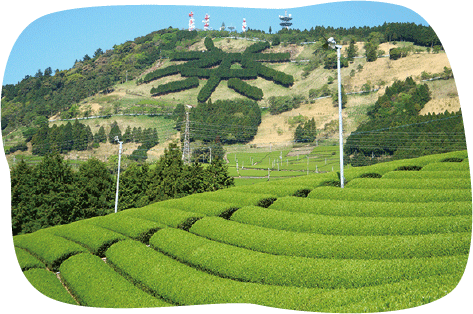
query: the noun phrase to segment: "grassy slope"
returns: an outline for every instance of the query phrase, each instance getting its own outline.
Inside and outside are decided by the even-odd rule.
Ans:
[[[461,189],[469,193],[467,201],[459,201],[446,196],[447,203],[440,202],[430,203],[423,199],[414,199],[415,203],[378,200],[366,203],[363,194],[383,193],[376,180],[399,182],[404,172],[395,171],[399,166],[416,165],[423,167],[419,174],[436,172],[446,185],[455,183],[450,172],[469,174],[467,152],[463,151],[380,164],[368,167],[347,169],[345,176],[354,183],[365,173],[377,173],[386,177],[382,179],[362,179],[373,183],[369,191],[348,183],[343,192],[358,191],[353,199],[336,201],[319,198],[317,190],[325,191],[328,187],[319,187],[324,181],[336,178],[333,173],[319,174],[258,184],[253,188],[237,187],[225,190],[200,194],[112,214],[102,219],[114,218],[115,226],[120,219],[140,218],[173,228],[184,228],[192,233],[159,231],[150,241],[151,248],[132,240],[118,241],[105,254],[113,269],[144,290],[171,303],[180,305],[241,302],[298,310],[333,312],[342,311],[381,311],[402,309],[429,303],[446,295],[454,288],[463,274],[470,244],[471,232],[471,188]],[[54,264],[63,262],[62,255],[47,253],[58,249],[53,242],[49,248],[48,240],[55,227],[28,235],[15,237],[15,245],[26,250],[39,260]],[[236,212],[229,220],[211,216],[225,213],[228,208],[252,205],[259,198],[268,196],[277,191],[278,199],[267,211],[259,206]],[[87,224],[94,224],[94,219],[80,221],[81,228],[76,228],[74,242],[63,239],[64,250],[78,252],[75,248],[84,239],[91,241]],[[312,265],[338,270],[335,276],[323,271],[319,276],[303,278]],[[311,188],[310,198],[295,198],[290,196],[296,189]],[[432,186],[424,187],[424,193],[437,197],[445,191]],[[332,221],[340,226],[322,231],[319,221]],[[448,157],[458,157],[464,159],[461,163],[439,162]],[[438,228],[431,228],[424,224],[428,219],[438,221]],[[352,220],[359,220],[364,227],[362,235],[357,235],[359,230]],[[87,296],[94,300],[94,293],[101,294],[100,290],[87,289]],[[299,200],[307,205],[292,207],[291,198]],[[67,229],[79,224],[59,227],[67,234]],[[413,176],[409,176],[408,185],[416,184]],[[307,253],[312,251],[313,257],[299,257]],[[391,258],[399,256],[419,256],[415,258]],[[343,215],[338,214],[340,206],[345,206]],[[399,186],[397,190],[400,194],[407,186]],[[80,279],[82,268],[74,270]],[[392,225],[386,228],[379,228],[382,223]],[[214,251],[219,253],[216,258],[211,258]],[[166,235],[157,241],[156,235]],[[448,224],[449,228],[442,228],[442,223]],[[296,223],[302,218],[306,224]],[[412,206],[425,209],[420,212]],[[348,257],[361,255],[362,259]],[[87,233],[82,238],[80,230]],[[228,265],[228,259],[236,262]]]

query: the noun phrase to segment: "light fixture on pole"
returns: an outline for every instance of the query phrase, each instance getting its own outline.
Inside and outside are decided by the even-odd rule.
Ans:
[[[342,109],[341,77],[340,70],[340,63],[341,51],[342,45],[337,45],[335,39],[331,36],[327,41],[328,46],[333,49],[337,49],[337,62],[338,84],[338,93],[339,115],[339,134],[340,156],[340,180],[341,188],[344,188],[344,183],[343,148],[343,132]]]
[[[117,181],[116,191],[115,206],[115,213],[117,213],[118,200],[119,190],[119,185],[120,167],[121,160],[122,146],[123,142],[119,140],[118,136],[115,136],[115,142],[116,140],[119,144],[119,153],[118,162]]]

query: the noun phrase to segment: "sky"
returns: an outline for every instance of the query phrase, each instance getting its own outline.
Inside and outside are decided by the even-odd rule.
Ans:
[[[202,20],[207,12],[210,16],[210,26],[217,30],[224,22],[226,26],[234,26],[236,31],[241,32],[242,21],[245,17],[248,27],[268,32],[270,25],[274,33],[281,29],[278,15],[285,15],[285,9],[240,8],[230,7],[184,5],[180,6],[160,5],[135,5],[133,6],[108,6],[72,9],[45,15],[31,22],[23,31],[16,41],[10,53],[5,71],[2,85],[19,83],[26,75],[35,75],[40,68],[43,72],[48,67],[61,70],[70,69],[76,60],[80,60],[87,54],[92,57],[98,47],[105,51],[113,46],[163,28],[171,27],[187,29],[190,11],[194,12],[196,28],[203,28]],[[345,2],[311,5],[287,9],[288,13],[293,15],[292,28],[303,30],[319,25],[348,28],[354,26],[377,26],[387,22],[413,22],[417,24],[429,25],[422,17],[408,8],[393,4],[362,1]]]
[[[15,83],[26,75],[34,75],[38,69],[52,68],[65,69],[72,67],[74,61],[94,52],[97,48],[110,49],[114,45],[171,25],[175,27],[187,27],[187,13],[194,10],[197,26],[206,13],[211,14],[211,25],[219,27],[223,20],[228,27],[231,23],[240,30],[242,17],[246,17],[250,28],[260,28],[266,31],[272,25],[273,32],[277,27],[277,16],[286,10],[294,15],[294,27],[303,29],[302,21],[310,25],[343,26],[346,21],[358,21],[364,25],[371,21],[382,25],[383,16],[394,16],[397,8],[392,7],[381,15],[379,11],[338,12],[334,9],[326,11],[317,16],[309,16],[311,5],[335,1],[331,0],[295,0],[283,3],[272,0],[243,0],[228,2],[212,0],[193,1],[202,5],[216,6],[220,5],[244,8],[274,8],[269,17],[262,11],[254,15],[248,15],[251,10],[240,9],[246,16],[236,16],[235,21],[222,9],[208,9],[196,6],[190,0],[175,0],[171,3],[186,5],[182,14],[175,6],[168,13],[169,17],[162,15],[164,7],[159,10],[144,9],[141,13],[122,13],[115,16],[104,12],[89,16],[58,14],[52,13],[82,7],[105,6],[120,4],[140,4],[136,1],[114,0],[94,0],[68,1],[46,0],[39,1],[24,0],[20,1],[3,1],[0,5],[0,41],[0,81]],[[473,63],[468,58],[473,48],[465,30],[471,30],[471,11],[469,2],[462,0],[435,1],[417,0],[385,0],[418,13],[432,26],[442,42],[453,70],[462,108],[467,139],[473,137],[473,129],[468,122],[473,120],[473,112],[470,105],[471,73],[473,73]],[[75,307],[49,300],[34,289],[22,274],[14,254],[11,234],[10,195],[10,174],[0,141],[0,206],[0,241],[3,254],[0,263],[4,271],[0,293],[3,308],[14,308],[18,312],[32,312],[42,308],[55,312],[80,313],[117,313],[113,310]],[[438,301],[419,307],[402,311],[401,314],[430,314],[445,313],[466,314],[472,312],[473,268],[470,262],[462,279],[454,291]],[[160,307],[159,313],[198,314],[213,314],[222,313],[235,314],[257,312],[261,314],[284,314],[297,312],[243,304],[192,306],[165,309]],[[143,309],[140,313],[156,313],[156,309]],[[56,21],[47,27],[42,20]],[[152,2],[170,4],[161,0]],[[34,31],[34,25],[42,26]],[[73,27],[82,27],[82,32]]]

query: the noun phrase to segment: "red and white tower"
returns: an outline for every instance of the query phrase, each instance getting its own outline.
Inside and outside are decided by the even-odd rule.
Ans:
[[[195,21],[193,17],[194,15],[192,11],[190,14],[189,12],[189,25],[188,30],[191,31],[195,29],[195,25],[194,21]]]
[[[210,30],[209,29],[209,23],[210,15],[206,14],[204,20],[201,22],[204,23],[204,31]]]
[[[247,28],[247,25],[246,20],[247,19],[243,18],[242,29],[243,32],[246,32]]]

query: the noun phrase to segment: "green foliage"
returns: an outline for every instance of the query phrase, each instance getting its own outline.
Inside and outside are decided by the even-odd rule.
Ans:
[[[61,277],[78,301],[80,305],[86,306],[112,308],[162,307],[165,306],[170,306],[170,304],[150,295],[138,288],[121,276],[99,258],[90,254],[80,254],[69,259],[61,265]]]
[[[42,230],[30,234],[14,236],[13,238],[15,246],[26,250],[35,256],[49,268],[54,271],[57,271],[60,264],[69,257],[78,253],[87,251],[87,249],[78,244]]]
[[[179,81],[175,81],[160,85],[156,88],[152,88],[150,93],[154,96],[161,95],[169,93],[177,92],[188,89],[194,88],[199,86],[199,81],[196,77],[192,77],[187,79]]]
[[[237,78],[230,78],[228,81],[228,87],[232,88],[233,89],[237,92],[249,98],[253,99],[257,101],[262,99],[263,97],[263,92],[260,88],[252,86],[245,82]]]
[[[270,254],[257,252],[213,241],[179,230],[168,228],[158,232],[150,239],[150,245],[158,250],[193,266],[225,277],[247,282],[294,287],[319,288],[333,289],[340,288],[355,288],[390,283],[432,275],[437,275],[462,271],[466,262],[466,256],[414,259],[403,259],[383,261],[371,260],[373,261],[322,259],[312,259],[288,256],[278,256]],[[229,259],[233,263],[228,263]]]
[[[212,240],[257,251],[278,255],[295,256],[315,258],[379,260],[404,258],[419,258],[456,255],[469,253],[470,232],[466,232],[439,234],[429,234],[415,237],[395,236],[372,237],[360,236],[342,236],[295,232],[271,229],[257,226],[243,224],[214,217],[204,217],[198,221],[190,228],[190,232]],[[402,247],[398,243],[403,243]]]
[[[55,300],[66,303],[70,304],[77,305],[77,303],[71,296],[63,286],[54,273],[51,272],[44,269],[31,269],[23,273],[31,285],[40,292],[46,296]]]
[[[268,100],[270,108],[270,112],[272,115],[276,115],[286,111],[290,111],[290,110],[299,108],[301,104],[306,100],[303,96],[297,95],[292,96],[286,95],[288,96],[271,96]]]
[[[39,260],[33,256],[25,250],[18,247],[15,247],[15,252],[17,259],[22,271],[25,271],[34,268],[45,268],[45,265]]]
[[[316,138],[317,129],[316,128],[315,120],[313,117],[312,119],[298,125],[295,131],[294,136],[294,141],[296,142],[300,142],[307,143],[314,142]]]
[[[194,130],[191,135],[193,140],[201,140],[205,142],[212,142],[218,139],[224,144],[241,143],[245,143],[253,139],[257,132],[258,127],[261,122],[261,111],[256,102],[251,100],[239,99],[233,100],[219,100],[214,103],[210,101],[206,103],[201,103],[190,111],[190,120],[192,121]]]

